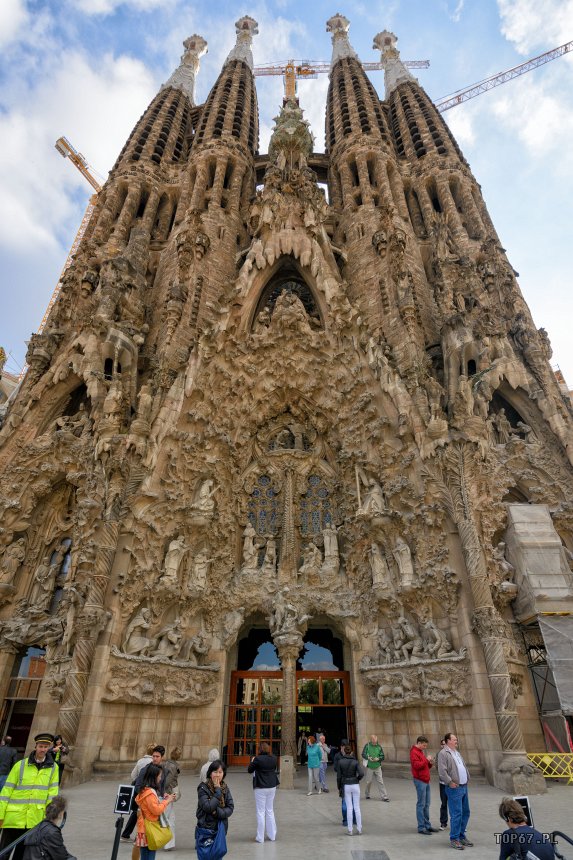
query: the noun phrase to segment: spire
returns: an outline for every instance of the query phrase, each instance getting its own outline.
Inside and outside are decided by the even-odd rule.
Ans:
[[[303,112],[298,103],[298,99],[286,99],[278,116],[274,118],[275,124],[271,137],[269,147],[269,157],[271,161],[275,161],[280,168],[296,166],[304,167],[313,150],[314,139],[310,129],[309,122],[303,119]]]
[[[248,16],[243,16],[235,23],[237,38],[236,43],[225,61],[225,65],[232,61],[241,61],[247,64],[252,71],[253,69],[253,57],[251,48],[253,36],[258,35],[258,23],[252,18]]]
[[[207,43],[201,36],[194,34],[186,39],[183,43],[185,51],[181,58],[181,63],[161,89],[169,87],[180,90],[188,96],[191,105],[195,105],[195,79],[199,69],[200,63],[200,59],[207,51]]]
[[[348,32],[350,24],[349,20],[341,14],[337,13],[326,22],[326,30],[332,34],[333,49],[331,63],[331,69],[340,59],[347,58],[353,58],[358,59],[358,56],[350,44],[348,37]]]
[[[373,48],[381,50],[381,62],[385,71],[385,98],[388,99],[390,95],[398,85],[406,81],[411,81],[417,83],[417,79],[412,75],[404,65],[400,58],[399,52],[396,47],[397,37],[392,33],[386,30],[379,33],[374,37],[373,44]]]

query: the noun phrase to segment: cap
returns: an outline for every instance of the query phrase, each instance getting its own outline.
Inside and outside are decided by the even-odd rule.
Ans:
[[[50,733],[46,732],[42,732],[37,735],[34,738],[35,743],[48,743],[53,744],[54,740],[54,736]]]

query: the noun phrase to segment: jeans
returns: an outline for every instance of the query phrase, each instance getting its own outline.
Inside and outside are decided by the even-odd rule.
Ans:
[[[353,828],[353,824],[350,818],[350,810],[353,810],[353,816],[355,816],[358,833],[362,833],[362,826],[360,804],[360,789],[359,785],[344,785],[344,792],[347,808],[347,824],[348,832],[352,834]]]
[[[327,789],[326,779],[326,775],[327,771],[328,763],[327,761],[321,763],[320,768],[320,772],[319,776],[320,784],[322,789]]]
[[[140,847],[140,860],[155,860],[156,855],[156,851],[152,850],[147,847]]]
[[[418,832],[423,832],[429,830],[431,826],[429,817],[430,799],[430,784],[415,778],[413,780],[416,790],[417,795],[416,812]]]
[[[371,786],[373,779],[377,783],[379,792],[382,799],[388,798],[388,796],[384,783],[382,775],[382,767],[370,768],[366,767],[365,790],[365,795],[367,799],[370,795]]]
[[[271,788],[259,788],[254,790],[256,810],[257,824],[256,842],[264,842],[265,830],[265,825],[267,836],[271,841],[275,841],[277,831],[273,805],[276,791],[276,787]]]
[[[308,791],[311,792],[313,791],[313,783],[317,791],[321,790],[319,777],[320,773],[320,767],[312,768],[308,767]]]
[[[466,829],[470,814],[467,784],[452,788],[446,785],[446,791],[450,816],[450,840],[459,840],[466,837]]]
[[[343,826],[347,826],[347,806],[345,797],[343,792],[341,803],[342,820]],[[353,809],[353,824],[356,824],[356,815]]]
[[[448,804],[445,784],[439,782],[440,794],[440,799],[441,803],[440,808],[440,824],[442,827],[446,827],[448,823]]]

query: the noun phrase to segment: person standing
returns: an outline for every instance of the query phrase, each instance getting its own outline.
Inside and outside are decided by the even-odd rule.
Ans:
[[[315,737],[311,734],[307,740],[307,755],[308,777],[308,789],[307,796],[313,795],[313,787],[316,787],[317,793],[321,795],[320,778],[319,780],[320,770],[320,766],[322,759],[322,750]]]
[[[271,754],[271,749],[269,743],[261,742],[259,754],[253,757],[248,767],[248,772],[253,774],[253,786],[255,798],[257,829],[255,840],[260,843],[264,842],[265,830],[270,841],[275,841],[277,831],[274,810],[274,800],[277,786],[279,782],[277,772],[277,757]]]
[[[65,764],[62,759],[69,754],[69,747],[64,743],[61,735],[54,735],[54,744],[50,752],[58,767],[59,781],[60,785],[62,784],[62,780]]]
[[[547,834],[543,834],[528,825],[524,810],[518,802],[509,797],[504,797],[499,808],[499,815],[508,823],[508,829],[503,832],[500,837],[500,853],[499,860],[504,860],[516,856],[521,846],[523,847],[523,855],[533,856],[539,860],[555,860],[555,851],[553,845],[547,840]]]
[[[175,799],[173,803],[168,806],[165,811],[165,819],[172,832],[172,839],[164,846],[164,850],[171,850],[175,848],[175,803],[180,797],[180,790],[178,784],[178,778],[180,771],[178,764],[182,751],[179,747],[175,747],[171,751],[168,759],[164,761],[162,765],[165,776],[165,783],[164,790],[166,795],[173,795]]]
[[[147,749],[147,753],[138,761],[131,772],[132,782],[134,786],[134,798],[130,815],[122,832],[121,841],[131,841],[131,834],[137,823],[138,813],[136,798],[143,785],[143,781],[146,769],[152,763],[160,765],[165,751],[165,747],[158,745],[149,745]]]
[[[54,740],[53,734],[41,733],[35,736],[35,749],[28,757],[16,762],[10,771],[0,796],[0,824],[2,831],[0,842],[0,849],[5,848],[18,838],[43,820],[46,808],[52,799],[57,796],[59,784],[57,766],[49,752]],[[24,848],[23,841],[13,850],[13,860],[22,860]]]
[[[349,835],[353,835],[353,816],[355,816],[358,835],[362,834],[362,825],[360,805],[360,792],[359,783],[364,775],[364,771],[354,755],[350,745],[345,745],[342,751],[342,755],[338,760],[337,765],[343,787],[347,809],[347,831]]]
[[[5,736],[0,747],[0,789],[2,789],[6,781],[8,775],[13,766],[16,762],[18,758],[17,750],[11,746],[12,738],[9,736]]]
[[[211,831],[213,835],[210,839],[216,838],[220,823],[222,823],[226,835],[228,828],[228,820],[234,810],[234,802],[229,788],[225,781],[226,767],[222,761],[216,760],[210,764],[207,773],[207,777],[204,782],[200,782],[197,789],[198,795],[196,839],[196,847],[198,856],[202,856],[200,852],[200,841],[203,837],[200,831],[205,829]],[[216,854],[217,858],[224,856],[223,854]]]
[[[326,793],[330,793],[326,783],[326,776],[328,764],[328,757],[330,753],[330,748],[326,743],[326,739],[324,734],[320,734],[318,738],[318,744],[321,749],[321,760],[319,778],[321,790]]]
[[[345,746],[349,745],[349,740],[345,738],[340,741],[340,749],[335,754],[333,760],[333,768],[336,775],[338,792],[341,799],[342,825],[347,827],[347,807],[342,780],[338,765],[343,755],[343,750]],[[356,816],[353,811],[351,819],[352,823],[356,826]]]
[[[200,782],[205,782],[207,778],[207,772],[209,768],[213,761],[220,760],[220,754],[218,748],[213,748],[209,751],[207,760],[202,766],[200,772]]]
[[[24,839],[24,849],[23,860],[43,860],[48,857],[57,860],[77,860],[77,858],[69,853],[63,841],[61,829],[65,820],[67,802],[63,796],[56,796],[46,808],[45,819],[30,833]]]
[[[161,792],[160,786],[164,779],[163,769],[159,765],[152,763],[147,766],[141,776],[141,788],[135,798],[141,813],[137,822],[137,834],[135,843],[140,849],[140,860],[154,860],[156,851],[149,848],[145,829],[145,821],[157,822],[166,809],[175,799],[175,794],[167,795],[160,800],[159,796]]]
[[[438,766],[439,778],[445,784],[450,818],[450,844],[454,849],[462,850],[466,847],[473,847],[473,843],[466,838],[466,829],[470,814],[468,790],[469,773],[463,759],[458,750],[458,740],[455,734],[449,732],[444,737],[445,745],[438,755]]]
[[[448,804],[445,784],[439,779],[440,803],[440,830],[446,830],[448,825]],[[445,745],[445,741],[442,737],[440,741],[440,751]],[[439,751],[435,758],[436,763]]]
[[[372,734],[369,741],[365,745],[362,752],[362,759],[367,762],[366,769],[365,798],[370,800],[370,789],[373,778],[376,781],[382,802],[389,802],[389,798],[383,781],[381,763],[384,759],[384,753],[382,748],[378,741],[377,735]]]
[[[303,729],[300,734],[298,740],[297,747],[297,751],[300,765],[303,766],[306,762],[306,750],[308,738],[306,733]]]
[[[428,737],[420,735],[410,751],[411,770],[417,795],[416,812],[418,833],[422,835],[429,835],[439,831],[431,826],[429,815],[430,803],[430,770],[433,766],[433,758],[427,755],[425,751],[428,745]]]

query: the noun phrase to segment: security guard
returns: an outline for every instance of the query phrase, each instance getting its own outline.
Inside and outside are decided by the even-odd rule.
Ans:
[[[6,847],[19,837],[43,820],[47,804],[58,794],[58,767],[49,753],[54,741],[54,736],[48,733],[42,733],[35,736],[35,749],[29,756],[16,763],[12,768],[0,795],[0,824],[2,831],[0,850]],[[23,840],[14,850],[11,860],[22,860],[24,849]]]

